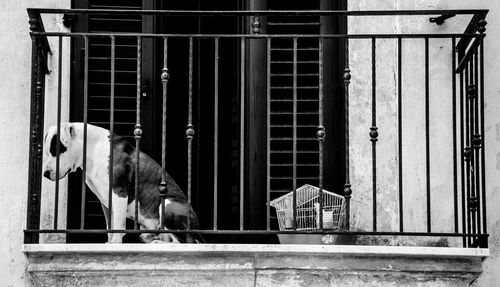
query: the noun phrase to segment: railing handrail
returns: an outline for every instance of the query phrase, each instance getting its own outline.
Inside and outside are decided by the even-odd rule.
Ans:
[[[393,38],[404,37],[462,37],[457,44],[457,48],[461,55],[474,36],[472,36],[477,29],[477,23],[485,18],[490,9],[446,9],[408,10],[292,10],[208,10],[204,11],[196,10],[145,10],[97,9],[69,9],[47,8],[26,8],[30,19],[30,29],[32,35],[42,35],[40,47],[44,50],[44,54],[50,52],[50,46],[45,36],[62,36],[71,34],[75,35],[75,33],[68,33],[46,32],[43,26],[42,14],[78,14],[111,15],[115,14],[126,15],[149,15],[172,16],[195,16],[199,17],[206,16],[304,16],[412,16],[439,16],[430,18],[430,23],[442,24],[447,19],[457,15],[473,15],[467,27],[463,33],[449,34],[386,34],[371,34],[348,36],[350,34],[343,34],[321,35],[322,38],[369,38],[372,36]],[[247,35],[244,37],[265,38],[272,37],[276,35]],[[156,37],[141,33],[128,36]],[[192,34],[193,37],[212,37],[209,35],[200,35]],[[226,35],[223,37],[239,37],[243,35]],[[99,36],[99,34],[92,33],[87,35]],[[177,36],[165,34],[164,37],[173,36]],[[128,34],[119,34],[124,37]]]
[[[189,33],[169,33],[165,34],[161,33],[133,33],[111,32],[101,32],[97,33],[93,32],[32,32],[32,35],[39,35],[53,37],[82,37],[86,36],[99,37],[131,37],[154,38],[238,38],[285,38],[289,39],[294,37],[301,38],[326,38],[324,39],[333,38],[394,38],[450,38],[454,37],[461,38],[482,38],[484,35],[470,33],[466,34],[460,33],[435,33],[429,34],[423,33],[413,34],[409,33],[361,34],[279,34],[211,34]]]
[[[473,15],[480,14],[484,17],[488,13],[489,9],[445,9],[441,10],[437,9],[425,10],[338,10],[208,10],[204,11],[196,10],[131,10],[109,9],[68,9],[46,8],[27,8],[28,12],[30,11],[41,14],[61,14],[65,13],[82,14],[124,14],[159,15],[182,16],[275,16],[286,15],[291,16],[295,15],[306,16],[361,16],[415,16],[422,15],[426,16],[435,15],[448,15],[452,14],[459,15]]]

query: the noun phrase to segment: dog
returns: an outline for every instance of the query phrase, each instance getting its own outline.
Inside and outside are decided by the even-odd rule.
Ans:
[[[187,229],[187,218],[190,218],[190,229],[198,229],[198,218],[179,186],[155,161],[143,152],[139,152],[139,185],[138,198],[135,198],[135,175],[137,150],[120,136],[113,136],[113,170],[111,218],[108,218],[109,194],[109,178],[110,134],[109,130],[87,123],[86,184],[99,199],[108,225],[111,220],[111,229],[126,230],[126,217],[135,220],[135,203],[137,199],[139,208],[138,221],[141,229],[156,230],[160,229],[160,210],[161,200],[159,191],[162,175],[166,177],[166,193],[164,217],[166,229],[178,230]],[[51,126],[47,131],[44,137],[44,153],[43,176],[53,181],[60,179],[82,167],[84,138],[84,123],[61,123],[60,127],[59,160],[59,174],[56,174],[57,138],[57,126]],[[160,243],[164,242],[183,243],[193,243],[204,242],[200,234],[180,234],[162,233],[158,235],[148,234],[141,234],[141,240],[146,243]],[[108,233],[108,243],[121,243],[125,233]]]

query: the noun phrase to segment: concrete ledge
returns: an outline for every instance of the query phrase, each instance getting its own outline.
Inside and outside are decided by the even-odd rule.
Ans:
[[[489,249],[475,248],[422,247],[384,246],[334,245],[279,245],[257,244],[23,244],[23,251],[25,254],[48,253],[104,253],[108,252],[117,253],[171,253],[210,252],[233,253],[299,253],[318,254],[381,255],[391,256],[398,255],[407,256],[454,257],[479,257],[483,258],[489,256]]]
[[[29,259],[28,271],[35,285],[44,286],[102,286],[236,286],[338,286],[355,286],[369,283],[374,286],[385,286],[390,283],[400,286],[414,286],[417,281],[420,286],[466,286],[481,273],[481,260],[489,254],[488,249],[415,247],[355,246],[316,245],[256,245],[186,244],[181,245],[163,244],[40,244],[23,246],[23,251]]]

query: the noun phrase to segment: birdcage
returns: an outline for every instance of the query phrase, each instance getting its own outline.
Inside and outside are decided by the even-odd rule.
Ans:
[[[306,184],[296,190],[296,230],[301,231],[305,231],[316,230],[320,228],[319,219],[320,221],[320,191],[318,187]],[[345,201],[344,197],[323,189],[322,211],[323,229],[342,229],[345,218]],[[280,230],[293,229],[293,191],[270,202],[270,205],[276,209],[277,216]]]

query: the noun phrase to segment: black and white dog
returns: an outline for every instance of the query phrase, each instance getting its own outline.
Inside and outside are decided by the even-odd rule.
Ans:
[[[106,129],[87,124],[87,133],[86,184],[100,200],[106,219],[107,224],[110,220],[112,229],[126,229],[126,218],[135,219],[135,203],[137,199],[139,208],[138,219],[141,229],[156,230],[160,228],[159,217],[159,209],[161,202],[159,191],[163,170],[156,162],[143,152],[139,152],[139,189],[138,198],[135,198],[135,183],[136,149],[121,137],[114,135],[113,156],[112,209],[111,218],[108,218],[109,178],[108,166],[110,153],[109,140],[110,132]],[[82,166],[83,158],[83,123],[62,123],[60,129],[60,157],[59,174],[56,176],[57,125],[50,127],[45,135],[44,142],[44,177],[54,181],[57,177],[61,179]],[[165,228],[170,229],[187,229],[187,218],[190,217],[190,229],[198,229],[198,220],[194,211],[186,199],[185,195],[173,179],[166,172],[167,193],[165,203]],[[141,234],[142,241],[147,243],[176,242],[185,242],[189,243],[203,241],[199,235],[161,233],[160,235]],[[122,243],[123,233],[108,233],[108,243]]]

